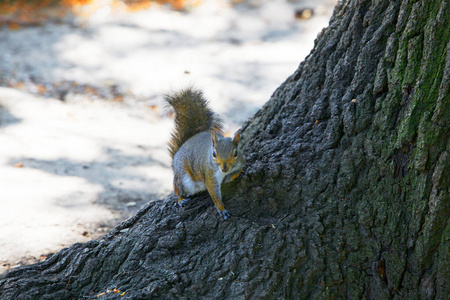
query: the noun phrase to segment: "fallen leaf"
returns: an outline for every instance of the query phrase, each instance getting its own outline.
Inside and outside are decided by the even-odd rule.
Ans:
[[[159,109],[160,108],[156,105],[148,105],[146,106],[154,112],[154,113],[158,113]]]
[[[309,19],[313,16],[314,12],[311,8],[300,8],[295,10],[295,18],[303,20],[305,20]]]
[[[38,92],[42,94],[46,92],[47,90],[45,86],[41,84],[38,84],[37,86]]]
[[[9,29],[13,31],[19,30],[21,27],[19,23],[15,22],[9,22],[8,25]]]

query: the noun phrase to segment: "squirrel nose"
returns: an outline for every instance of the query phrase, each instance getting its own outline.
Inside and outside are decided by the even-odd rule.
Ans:
[[[224,173],[228,172],[229,168],[229,167],[225,162],[222,166],[222,172],[224,172]]]

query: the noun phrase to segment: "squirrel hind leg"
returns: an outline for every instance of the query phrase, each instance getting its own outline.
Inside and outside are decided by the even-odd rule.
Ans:
[[[193,200],[191,198],[187,198],[182,196],[178,199],[178,206],[182,207],[189,202]]]

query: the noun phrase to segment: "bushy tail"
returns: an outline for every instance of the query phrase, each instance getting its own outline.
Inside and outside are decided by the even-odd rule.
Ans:
[[[173,107],[176,115],[175,118],[175,127],[172,133],[169,148],[171,158],[173,158],[178,149],[191,137],[201,132],[213,130],[221,132],[223,127],[222,120],[209,108],[207,100],[203,96],[202,92],[191,87],[165,95],[165,99],[168,104]]]

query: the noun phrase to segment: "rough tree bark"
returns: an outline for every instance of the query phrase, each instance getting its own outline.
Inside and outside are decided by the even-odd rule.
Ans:
[[[304,299],[308,298],[329,299],[443,299],[450,294],[449,159],[450,87],[450,3],[445,0],[411,1],[347,0],[338,4],[328,27],[320,34],[310,55],[274,94],[270,100],[243,128],[244,146],[247,162],[242,178],[224,187],[224,202],[233,215],[227,222],[220,219],[207,195],[201,195],[184,208],[174,207],[175,199],[169,198],[151,203],[103,238],[63,249],[43,262],[10,272],[0,279],[0,299],[43,299],[96,298],[98,294],[117,287],[126,299],[156,298],[179,299],[211,298],[216,299]],[[100,299],[114,299],[120,295],[109,291]]]

